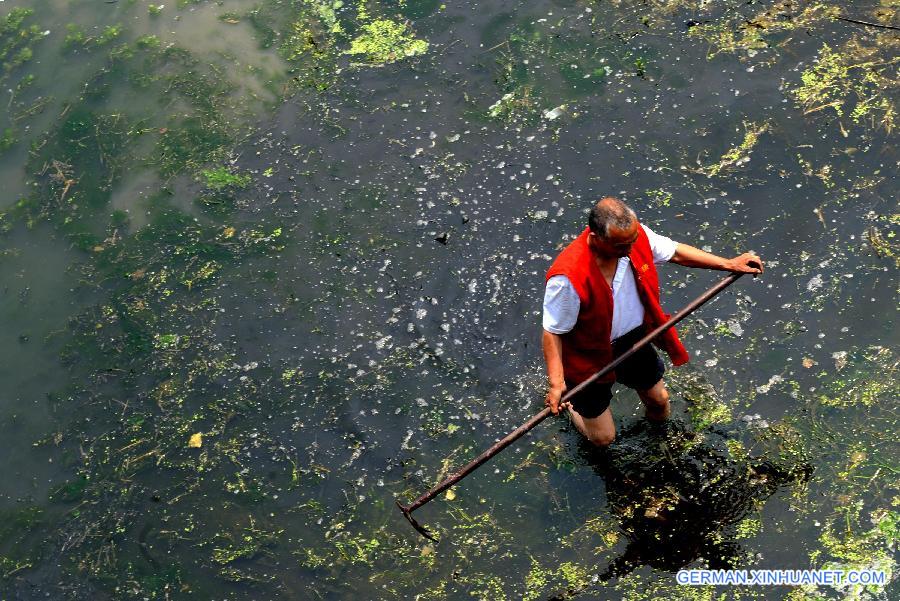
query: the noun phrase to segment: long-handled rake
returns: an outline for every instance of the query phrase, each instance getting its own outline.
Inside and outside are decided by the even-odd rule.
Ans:
[[[461,480],[551,415],[551,409],[547,407],[493,445],[465,466],[447,477],[442,481],[407,505],[403,505],[398,499],[396,503],[403,515],[418,532],[430,540],[436,540],[430,532],[413,518],[412,513]],[[723,279],[687,305],[680,311],[675,313],[671,318],[638,341],[632,347],[589,378],[568,391],[561,399],[560,404],[567,402],[587,386],[611,371],[641,348],[652,341],[666,330],[682,320],[740,278],[744,273],[732,273]]]

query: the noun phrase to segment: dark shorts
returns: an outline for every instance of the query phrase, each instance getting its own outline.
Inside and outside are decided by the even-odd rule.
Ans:
[[[648,390],[658,383],[665,372],[665,367],[652,344],[645,345],[615,369],[616,382],[639,391]],[[589,385],[571,400],[573,409],[585,418],[596,418],[609,407],[612,396],[612,387],[614,383],[595,383]],[[644,327],[640,326],[614,340],[612,345],[614,356],[618,357],[629,349],[646,334]],[[568,388],[573,388],[575,383],[567,383]]]

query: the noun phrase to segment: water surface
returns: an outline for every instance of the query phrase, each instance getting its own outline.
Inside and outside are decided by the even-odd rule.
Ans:
[[[744,599],[894,598],[897,532],[896,173],[897,32],[834,17],[898,26],[896,2],[692,2],[353,3],[268,0],[261,3],[5,3],[3,86],[10,94],[0,166],[3,184],[0,426],[8,447],[0,496],[0,576],[9,598],[445,599],[482,598],[708,598],[724,592]],[[438,544],[418,537],[392,503],[413,498],[542,408],[545,381],[539,334],[543,275],[556,253],[583,228],[592,201],[618,194],[656,231],[727,257],[752,249],[768,262],[763,277],[743,279],[679,327],[693,361],[668,374],[674,417],[665,429],[647,426],[635,393],[620,388],[612,404],[620,437],[606,458],[587,448],[564,419],[551,420],[415,515],[438,534]],[[892,584],[868,589],[679,588],[673,572],[702,566],[756,568],[873,568],[887,571]],[[664,306],[675,311],[717,281],[723,274],[670,266],[661,267]]]

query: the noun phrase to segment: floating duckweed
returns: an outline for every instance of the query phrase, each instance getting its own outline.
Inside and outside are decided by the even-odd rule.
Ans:
[[[590,575],[588,571],[585,567],[573,562],[562,562],[558,568],[558,572],[568,589],[573,590],[579,590],[586,586],[590,580]]]
[[[416,39],[405,24],[386,19],[378,19],[361,26],[361,33],[351,43],[351,47],[344,53],[351,55],[361,55],[369,64],[386,64],[398,61],[405,58],[423,54],[428,50],[429,44],[425,40]]]
[[[858,40],[852,40],[835,52],[827,43],[822,45],[815,63],[801,74],[801,84],[792,88],[791,93],[807,115],[829,109],[839,117],[848,113],[854,123],[867,125],[873,128],[882,128],[890,134],[895,124],[896,108],[890,92],[900,88],[900,79],[897,75],[897,65],[900,58],[884,60],[882,54],[886,51],[900,47],[896,37],[879,37],[879,43],[868,45]]]
[[[900,393],[896,376],[900,363],[891,350],[881,346],[872,346],[865,349],[857,349],[848,354],[846,371],[841,371],[841,377],[836,376],[826,384],[824,392],[818,396],[820,402],[825,405],[835,407],[847,407],[858,404],[868,407],[895,397]]]
[[[737,524],[735,534],[736,539],[747,539],[756,536],[762,529],[762,523],[759,519],[753,518],[747,518]]]
[[[553,580],[554,574],[554,570],[546,570],[533,556],[531,559],[531,568],[526,575],[524,584],[525,590],[523,597],[523,601],[533,601],[544,597],[546,593],[545,589]]]
[[[314,14],[331,34],[343,34],[343,29],[337,17],[337,11],[344,6],[343,0],[305,0],[306,5],[310,7]]]
[[[735,460],[742,461],[748,459],[748,453],[746,447],[741,441],[734,439],[728,439],[726,443],[729,453]]]
[[[283,384],[286,385],[296,384],[301,382],[303,378],[303,371],[299,369],[293,368],[291,369],[287,369],[282,372],[281,377]]]
[[[165,23],[149,21],[141,3],[118,3],[115,16],[130,24],[101,50],[102,25],[86,30],[55,72],[78,95],[46,101],[52,88],[12,82],[8,127],[29,160],[22,202],[0,215],[1,266],[10,268],[8,305],[25,312],[42,297],[19,287],[34,276],[14,262],[30,253],[23,241],[65,246],[69,309],[46,308],[59,329],[25,352],[60,353],[65,375],[22,392],[40,403],[45,386],[52,422],[31,451],[36,464],[52,458],[53,494],[42,495],[43,470],[35,469],[33,495],[41,513],[9,537],[0,526],[0,574],[13,597],[34,593],[119,598],[231,597],[520,598],[713,599],[725,594],[710,587],[680,587],[671,575],[681,567],[759,567],[772,548],[822,549],[812,565],[849,560],[830,554],[806,519],[823,521],[839,547],[847,540],[844,508],[863,497],[869,505],[848,520],[854,536],[877,528],[871,543],[885,549],[897,531],[892,447],[885,434],[896,430],[889,403],[823,405],[818,398],[891,398],[893,388],[865,391],[857,366],[883,385],[895,360],[862,361],[871,314],[890,286],[897,216],[890,216],[891,155],[880,133],[820,142],[825,131],[779,98],[812,63],[819,42],[785,25],[813,3],[769,2],[771,17],[753,18],[759,6],[685,0],[482,7],[488,16],[439,11],[431,0],[394,3],[262,0],[251,12],[221,15],[217,4],[197,2]],[[564,419],[543,426],[462,484],[455,502],[440,501],[416,516],[437,532],[440,545],[423,545],[391,505],[395,497],[410,499],[540,406],[544,379],[533,343],[543,272],[560,237],[582,223],[585,198],[641,180],[653,217],[688,232],[720,254],[750,240],[779,266],[755,282],[747,277],[689,321],[696,367],[671,371],[673,419],[660,425],[618,412],[619,437],[606,456],[584,449]],[[402,33],[435,31],[441,55],[387,75],[340,72],[352,40],[372,18],[402,22],[399,15],[426,15]],[[238,43],[212,55],[168,45],[197,24],[237,38],[253,28],[270,64],[257,83],[287,104],[258,115],[251,138],[242,139],[254,94],[230,79],[252,49]],[[765,76],[743,74],[757,66],[723,52],[710,64],[682,45],[687,19],[728,21],[738,45],[781,64]],[[830,22],[813,31],[840,53],[847,39],[873,40],[873,28]],[[850,93],[839,119],[863,123],[883,109]],[[765,161],[739,127],[771,118]],[[718,178],[685,177],[676,167],[704,148],[717,149],[698,164]],[[796,260],[770,245],[785,240],[782,223],[804,248]],[[799,183],[788,207],[758,200]],[[693,270],[675,285],[686,288],[719,276]],[[382,63],[360,53],[360,64],[375,66],[405,57],[402,48]],[[726,78],[752,93],[723,97]],[[840,304],[820,319],[812,302]],[[30,42],[41,71],[53,61]],[[766,594],[762,589],[734,589],[741,600]],[[51,42],[62,45],[66,30],[56,21]],[[189,42],[208,48],[221,41],[205,36]],[[762,412],[746,426],[731,415]],[[796,420],[777,422],[787,402]],[[802,489],[813,462],[815,489]],[[732,301],[755,310],[729,315]]]
[[[649,198],[652,203],[659,207],[669,207],[674,197],[670,191],[659,188],[661,189],[645,190],[644,194]]]
[[[201,174],[207,187],[214,190],[219,190],[230,187],[237,188],[245,188],[250,184],[252,177],[248,174],[243,174],[237,173],[230,168],[225,166],[220,166],[215,168],[203,170]]]
[[[832,558],[820,565],[822,569],[863,570],[885,571],[887,583],[891,582],[895,565],[891,556],[891,551],[898,541],[896,529],[898,514],[888,509],[881,508],[871,512],[871,522],[876,525],[870,529],[863,525],[862,513],[863,501],[853,500],[838,508],[838,512],[825,526],[819,540],[826,554]],[[857,598],[864,590],[870,593],[877,593],[885,587],[874,585],[847,584],[850,594]],[[812,554],[813,563],[817,563],[821,554],[817,551]]]

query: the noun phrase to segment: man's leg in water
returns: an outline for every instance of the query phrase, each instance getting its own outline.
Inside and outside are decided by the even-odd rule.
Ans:
[[[615,437],[615,427],[609,406],[605,411],[595,418],[585,418],[571,407],[572,406],[567,404],[570,418],[578,430],[594,445],[600,447],[606,447],[614,441]]]
[[[669,395],[664,382],[661,378],[652,388],[637,392],[645,406],[645,414],[648,419],[654,421],[663,421],[668,418],[670,412]]]

